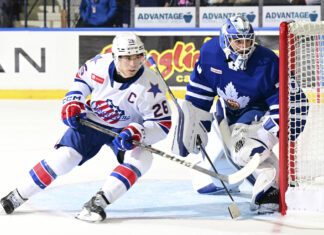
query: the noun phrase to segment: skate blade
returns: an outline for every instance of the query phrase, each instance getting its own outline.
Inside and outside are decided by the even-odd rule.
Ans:
[[[76,219],[87,222],[91,223],[95,223],[102,222],[103,220],[101,216],[99,214],[90,212],[85,209],[83,209],[80,213],[75,216]]]

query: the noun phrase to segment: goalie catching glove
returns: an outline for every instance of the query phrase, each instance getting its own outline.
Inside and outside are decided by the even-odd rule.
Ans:
[[[199,145],[197,141],[199,135],[201,142],[200,144],[204,147],[207,145],[208,139],[208,133],[210,130],[212,118],[212,114],[201,109],[195,107],[189,102],[185,100],[181,105],[181,110],[178,110],[179,112],[178,122],[175,128],[174,137],[172,147],[172,152],[178,155],[185,157],[190,153],[198,154],[200,150]]]
[[[250,125],[238,123],[233,125],[232,128],[233,128],[231,138],[232,136],[232,144],[230,149],[232,158],[235,163],[241,166],[245,166],[250,160],[254,154],[259,153],[261,158],[261,163],[271,155],[272,148],[278,143],[277,132],[279,131],[279,127],[275,121],[269,116],[265,116],[257,123],[253,123]]]

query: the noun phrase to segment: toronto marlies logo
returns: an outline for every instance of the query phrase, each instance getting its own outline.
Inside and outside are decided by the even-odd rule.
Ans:
[[[225,92],[224,92],[219,88],[217,88],[217,92],[219,96],[223,98],[226,103],[227,106],[233,110],[236,110],[244,108],[247,106],[250,100],[250,98],[246,96],[243,96],[239,97],[237,91],[231,81],[225,88]]]
[[[126,120],[130,118],[129,116],[125,116],[125,112],[118,107],[113,104],[112,100],[108,99],[105,101],[101,100],[92,102],[91,105],[92,110],[101,118],[106,122],[110,124],[114,124],[121,120]]]

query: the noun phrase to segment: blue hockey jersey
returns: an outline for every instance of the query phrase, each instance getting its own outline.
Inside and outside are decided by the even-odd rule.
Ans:
[[[219,44],[219,38],[213,38],[202,46],[200,53],[200,57],[196,64],[187,86],[186,99],[192,103],[197,107],[206,111],[210,111],[211,107],[216,96],[222,97],[227,105],[226,109],[228,120],[230,125],[237,122],[242,122],[248,124],[249,120],[240,120],[243,114],[251,110],[258,112],[263,116],[265,112],[269,111],[270,116],[278,122],[279,116],[279,60],[276,54],[263,46],[257,45],[247,64],[247,70],[236,70],[230,69],[224,53]]]

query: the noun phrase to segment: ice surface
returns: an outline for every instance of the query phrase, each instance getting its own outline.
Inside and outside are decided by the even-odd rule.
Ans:
[[[1,234],[9,233],[16,234],[46,234],[50,235],[67,234],[100,234],[121,235],[144,234],[155,235],[184,234],[188,235],[195,234],[204,235],[233,234],[324,234],[324,216],[302,213],[289,214],[284,217],[279,214],[264,216],[258,216],[249,211],[249,199],[251,195],[251,186],[245,182],[240,188],[241,192],[233,195],[242,215],[238,220],[232,220],[229,215],[227,209],[231,202],[227,195],[199,195],[192,190],[191,183],[191,176],[192,170],[157,156],[150,171],[123,197],[107,208],[107,220],[100,224],[91,224],[74,219],[74,215],[80,210],[82,206],[100,187],[103,181],[117,163],[109,149],[104,147],[96,157],[82,166],[75,169],[70,173],[57,179],[48,189],[32,198],[13,214],[0,216]],[[57,100],[0,100],[1,115],[0,132],[0,196],[3,196],[16,187],[29,171],[39,160],[43,159],[63,133],[66,128],[60,121],[60,108],[61,102]],[[170,153],[171,137],[154,147]]]

